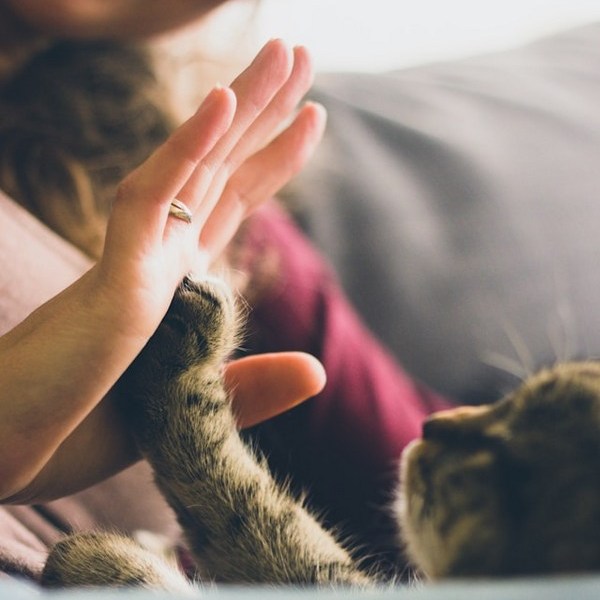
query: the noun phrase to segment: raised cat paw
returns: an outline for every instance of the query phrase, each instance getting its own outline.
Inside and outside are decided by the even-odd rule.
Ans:
[[[235,346],[237,330],[237,317],[234,299],[230,288],[219,279],[209,278],[197,281],[187,277],[178,288],[165,318],[145,348],[123,377],[120,386],[121,403],[143,452],[158,443],[168,423],[174,428],[181,419],[190,402],[198,403],[206,397],[206,403],[214,403],[210,393],[211,389],[220,390],[222,364]],[[220,403],[225,401],[224,394],[218,393]],[[205,397],[204,390],[209,392]]]
[[[236,340],[237,322],[234,298],[230,289],[222,280],[215,278],[207,278],[196,280],[186,277],[177,289],[170,307],[158,330],[149,343],[143,354],[155,353],[154,360],[160,360],[161,364],[184,370],[199,364],[213,365],[222,363],[233,349]],[[142,356],[143,361],[153,357]]]

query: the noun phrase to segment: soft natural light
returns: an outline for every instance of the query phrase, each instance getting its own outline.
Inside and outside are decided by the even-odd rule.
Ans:
[[[359,69],[377,70],[404,66],[513,46],[557,30],[600,19],[600,0],[325,0],[261,0],[258,17],[259,37],[263,40],[270,37],[282,37],[294,43],[302,43],[310,47],[319,70]]]

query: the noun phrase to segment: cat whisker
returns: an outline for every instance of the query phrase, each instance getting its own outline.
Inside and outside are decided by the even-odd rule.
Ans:
[[[482,363],[498,370],[509,374],[516,378],[519,382],[523,382],[531,374],[523,366],[520,362],[507,356],[497,353],[492,352],[487,355],[487,357],[482,359]]]
[[[522,336],[516,328],[511,322],[506,321],[503,326],[504,333],[512,346],[520,363],[520,367],[519,371],[523,373],[525,377],[533,375],[536,370],[536,366],[534,358]]]
[[[555,272],[554,283],[556,302],[554,313],[555,319],[547,325],[547,336],[551,346],[557,362],[563,362],[571,360],[574,358],[576,342],[575,336],[574,315],[567,291],[568,286],[564,277],[560,278]]]

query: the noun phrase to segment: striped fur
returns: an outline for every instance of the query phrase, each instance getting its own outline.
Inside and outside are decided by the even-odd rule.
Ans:
[[[237,322],[234,304],[227,288],[221,283],[207,281],[197,284],[187,279],[180,288],[162,325],[140,357],[128,372],[126,409],[141,451],[154,468],[156,483],[176,513],[195,558],[201,578],[233,583],[318,584],[365,586],[370,581],[336,540],[285,488],[274,481],[265,465],[240,439],[221,378],[221,365],[235,345]],[[92,581],[85,580],[85,569],[78,568],[75,574],[56,574],[54,570],[70,571],[68,562],[50,559],[43,580],[65,584],[97,584],[97,578]],[[153,573],[148,582],[139,580],[139,558],[120,564],[123,574],[118,578],[107,578],[106,585],[135,582],[154,587],[161,573]],[[92,561],[87,537],[83,536],[72,541],[81,546],[81,561]],[[173,584],[166,580],[157,586],[172,590]],[[69,554],[74,565],[78,562],[71,546]],[[94,547],[93,552],[102,554],[102,550]]]
[[[562,364],[533,376],[511,395],[493,406],[459,408],[434,415],[424,426],[422,441],[413,442],[404,452],[401,472],[402,488],[397,508],[409,554],[429,577],[496,575],[525,575],[545,573],[598,571],[600,567],[600,362]]]
[[[600,363],[570,363],[532,377],[512,395],[492,407],[463,407],[435,415],[424,424],[423,440],[413,442],[404,453],[396,510],[409,555],[424,574],[433,577],[488,575],[514,575],[600,569]],[[184,280],[162,325],[124,378],[123,403],[141,452],[154,468],[156,483],[177,515],[197,562],[199,579],[237,583],[284,584],[366,587],[379,582],[377,575],[364,573],[338,541],[284,487],[273,480],[265,464],[240,440],[221,377],[221,366],[235,345],[238,326],[234,302],[226,285],[216,281]],[[132,541],[101,534],[78,535],[61,541],[51,554],[42,578],[47,585],[141,585],[180,591],[187,585],[172,567],[139,549],[131,551]]]

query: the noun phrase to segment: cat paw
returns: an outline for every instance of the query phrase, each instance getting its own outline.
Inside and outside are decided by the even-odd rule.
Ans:
[[[176,565],[170,564],[161,558],[146,550],[129,538],[109,533],[92,532],[72,535],[65,538],[54,545],[50,552],[41,576],[41,586],[52,588],[73,587],[125,587],[136,586],[166,590],[189,595],[193,587],[179,571]]]
[[[177,289],[166,315],[155,333],[134,364],[134,377],[139,385],[162,374],[171,377],[194,367],[205,365],[210,368],[221,364],[231,352],[235,346],[237,334],[237,319],[235,303],[232,291],[222,280],[215,278],[196,280],[186,277]],[[139,371],[144,372],[141,380]]]
[[[234,297],[229,287],[219,279],[194,280],[186,277],[177,290],[170,307],[161,324],[147,345],[122,378],[119,385],[120,404],[141,451],[146,454],[169,434],[164,432],[170,428],[176,428],[186,421],[186,412],[201,401],[208,405],[213,403],[215,394],[223,398],[218,402],[225,403],[225,394],[220,394],[222,365],[235,346],[237,331],[237,317]]]
[[[237,333],[237,318],[234,298],[231,289],[223,280],[216,278],[205,278],[197,281],[187,276],[177,289],[170,307],[159,329],[165,337],[171,340],[172,356],[177,356],[187,366],[200,363],[222,363],[235,347]]]

